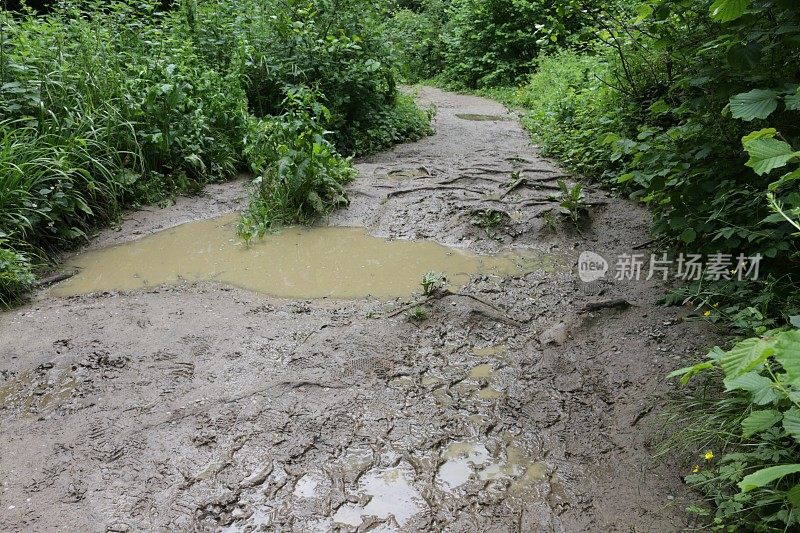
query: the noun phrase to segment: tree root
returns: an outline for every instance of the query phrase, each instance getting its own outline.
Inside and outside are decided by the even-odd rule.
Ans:
[[[511,325],[522,327],[523,323],[513,319],[504,311],[493,304],[477,296],[471,294],[456,292],[442,288],[438,288],[421,301],[411,303],[401,307],[385,315],[384,318],[392,318],[414,307],[426,304],[436,300],[439,300],[450,297],[461,297],[471,299],[491,309],[492,311],[474,309],[471,312]]]

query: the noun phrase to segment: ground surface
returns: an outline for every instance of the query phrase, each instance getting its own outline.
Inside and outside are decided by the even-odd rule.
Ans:
[[[655,462],[648,447],[667,386],[663,376],[686,354],[711,342],[699,323],[680,320],[681,310],[657,307],[663,288],[656,282],[598,282],[586,288],[568,268],[505,279],[480,277],[461,290],[486,302],[457,295],[431,300],[428,320],[415,325],[403,314],[387,316],[403,303],[373,300],[285,300],[209,283],[61,298],[40,291],[31,303],[0,315],[0,525],[3,531],[331,531],[676,531],[685,527],[686,493],[679,480],[684,473],[668,462]],[[494,102],[425,88],[419,99],[437,105],[436,135],[359,162],[360,178],[352,185],[352,205],[329,220],[328,224],[366,226],[374,235],[397,238],[425,238],[483,253],[529,247],[573,261],[583,249],[613,256],[647,240],[645,213],[633,204],[590,190],[591,222],[580,234],[559,221],[553,233],[542,216],[560,170],[539,157],[515,118]],[[180,223],[237,210],[242,205],[243,183],[210,186],[202,197],[179,200],[174,207],[133,212],[117,231],[103,232],[92,247],[129,240]],[[471,223],[470,209],[505,209],[512,218],[490,234]],[[515,169],[531,180],[499,200],[491,199]],[[588,302],[624,297],[632,307],[579,313]],[[478,120],[472,115],[502,116],[503,120]]]

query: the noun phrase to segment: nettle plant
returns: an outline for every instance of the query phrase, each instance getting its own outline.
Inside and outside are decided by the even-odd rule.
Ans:
[[[711,497],[718,509],[714,521],[717,530],[747,524],[759,524],[755,531],[784,531],[800,526],[800,339],[800,315],[790,318],[794,328],[785,330],[773,330],[759,337],[745,339],[726,351],[716,346],[709,354],[706,361],[674,372],[669,377],[680,377],[681,384],[686,384],[697,375],[712,372],[722,373],[726,398],[717,403],[718,420],[731,420],[722,412],[727,409],[742,410],[733,426],[725,426],[725,450],[710,468],[702,469],[697,466],[685,480]],[[703,514],[709,511],[695,509]]]

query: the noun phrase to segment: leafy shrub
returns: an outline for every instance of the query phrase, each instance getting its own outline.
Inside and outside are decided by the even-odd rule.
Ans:
[[[409,82],[416,82],[433,78],[440,74],[445,65],[445,48],[442,33],[448,20],[447,2],[443,0],[428,0],[413,9],[401,9],[385,22],[384,35],[392,42],[396,67],[401,78]]]
[[[763,336],[745,339],[727,351],[715,347],[708,355],[708,360],[672,373],[671,377],[680,377],[684,384],[697,374],[712,373],[724,383],[725,395],[712,400],[711,406],[704,409],[699,421],[695,420],[691,428],[698,443],[709,449],[704,466],[697,465],[685,480],[702,492],[717,506],[712,524],[714,529],[735,530],[739,528],[762,532],[794,530],[800,525],[800,413],[798,382],[800,377],[800,328],[784,331],[770,331]],[[800,317],[794,317],[795,324],[800,325]],[[707,431],[698,432],[698,425]],[[713,449],[720,450],[715,456]]]
[[[616,176],[621,170],[621,165],[612,160],[613,150],[606,141],[608,135],[621,130],[627,132],[629,119],[626,115],[627,106],[620,94],[604,84],[602,79],[610,69],[609,60],[603,55],[587,55],[567,50],[537,59],[537,72],[522,86],[511,89],[490,89],[485,93],[499,99],[510,106],[524,108],[523,124],[532,132],[535,141],[540,144],[544,154],[557,157],[566,168],[590,177]]]
[[[289,111],[275,119],[253,119],[251,125],[251,142],[246,148],[253,170],[260,173],[252,182],[253,191],[250,203],[239,224],[239,234],[248,241],[255,237],[259,237],[276,226],[294,222],[308,223],[338,207],[348,205],[348,200],[343,184],[354,178],[355,172],[349,160],[342,157],[325,137],[325,122],[330,119],[329,110],[315,101],[313,92],[290,93],[288,100]]]
[[[30,263],[26,256],[6,247],[6,243],[0,240],[0,306],[7,306],[14,302],[31,287],[34,281]]]

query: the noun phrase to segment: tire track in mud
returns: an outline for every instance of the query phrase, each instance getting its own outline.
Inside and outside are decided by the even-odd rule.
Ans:
[[[680,321],[682,311],[657,307],[663,288],[656,282],[602,282],[586,290],[568,268],[539,268],[509,279],[480,275],[459,291],[475,297],[432,298],[426,322],[410,322],[404,313],[388,316],[405,302],[373,300],[284,300],[206,282],[57,299],[42,291],[30,305],[0,315],[0,521],[4,530],[164,531],[679,531],[685,526],[686,493],[674,463],[653,461],[648,445],[658,429],[654,416],[668,391],[663,378],[679,357],[713,341],[700,324]],[[511,113],[487,100],[423,88],[420,101],[437,105],[436,135],[360,161],[351,207],[332,216],[328,224],[365,226],[375,235],[394,238],[425,238],[483,253],[527,248],[569,264],[585,248],[612,256],[646,240],[647,215],[640,207],[588,188],[592,222],[579,233],[563,224],[551,232],[541,213],[554,207],[554,183],[564,173],[540,157]],[[119,242],[181,222],[236,209],[242,185],[211,186],[204,197],[181,200],[169,210],[140,212],[117,233],[103,233],[97,243]],[[473,224],[474,210],[490,208],[505,211],[504,225],[490,232]],[[633,307],[579,312],[589,302],[624,297]]]

